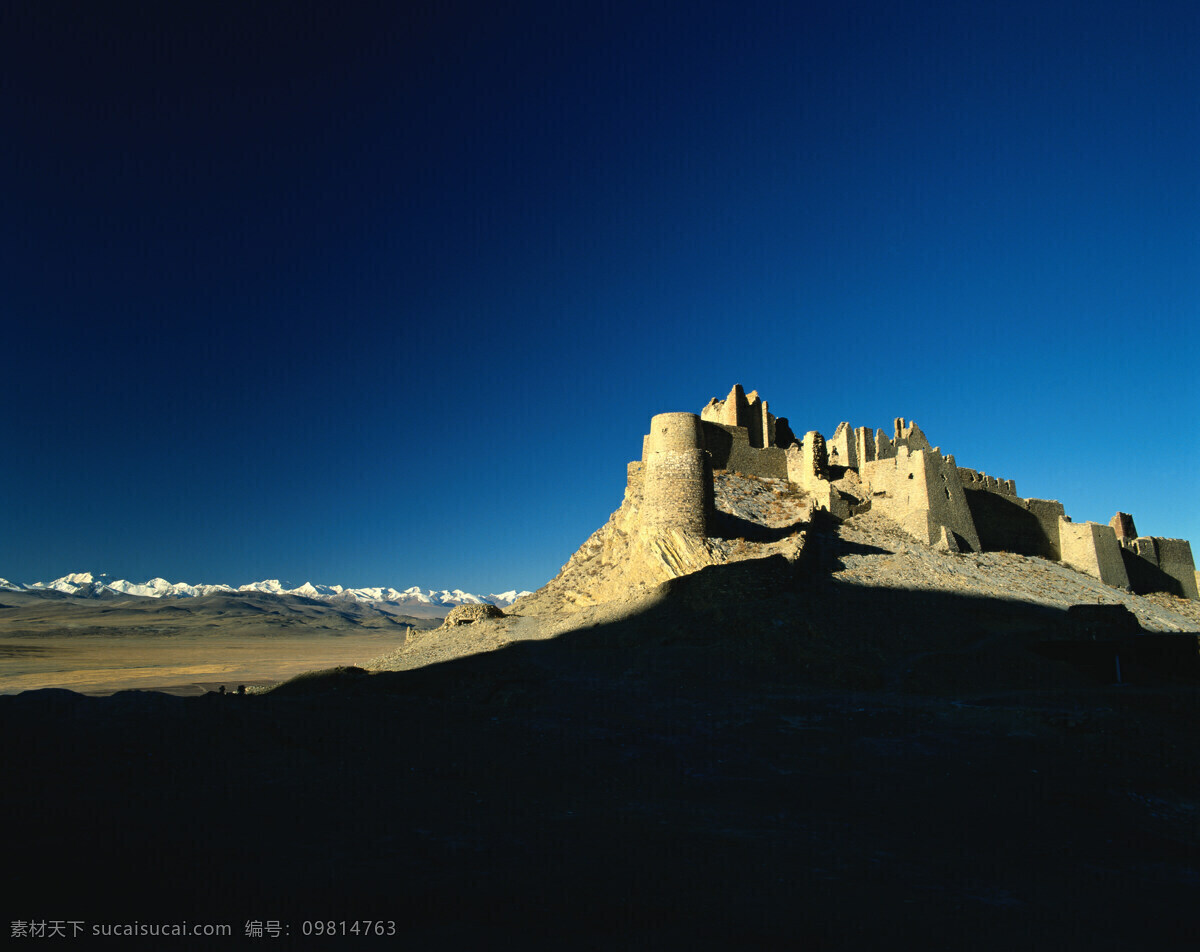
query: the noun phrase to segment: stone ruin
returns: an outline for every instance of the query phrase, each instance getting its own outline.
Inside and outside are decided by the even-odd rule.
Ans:
[[[497,606],[487,603],[478,604],[470,603],[456,606],[448,613],[441,627],[448,628],[471,623],[488,618],[501,618],[506,617],[505,613]]]
[[[790,481],[837,519],[868,508],[886,516],[922,543],[948,551],[1004,551],[1058,561],[1113,586],[1143,594],[1160,591],[1192,599],[1200,598],[1189,541],[1137,535],[1131,515],[1119,512],[1108,525],[1072,522],[1058,501],[1019,497],[1013,480],[999,479],[964,467],[932,445],[914,422],[895,418],[892,433],[841,423],[828,439],[812,430],[797,438],[785,418],[775,418],[757,392],[746,393],[736,384],[724,400],[714,398],[700,413],[676,412],[655,415],[643,443],[641,460],[629,464],[627,498],[642,497],[638,535],[653,546],[668,538],[674,551],[705,541],[714,509],[714,472],[724,470]]]

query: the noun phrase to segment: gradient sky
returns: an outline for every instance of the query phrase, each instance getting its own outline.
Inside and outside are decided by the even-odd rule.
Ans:
[[[651,414],[700,408],[738,382],[761,393],[799,432],[912,418],[960,464],[1015,480],[1020,495],[1060,499],[1076,522],[1131,511],[1141,533],[1200,539],[1200,4],[1144,2],[512,3],[35,3],[8,3],[0,17],[2,204],[0,576],[27,583],[85,570],[126,578],[240,584],[259,579],[493,591],[541,586],[616,507]]]

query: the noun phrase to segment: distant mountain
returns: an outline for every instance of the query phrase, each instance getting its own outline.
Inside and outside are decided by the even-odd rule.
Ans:
[[[76,597],[105,598],[128,596],[159,598],[188,598],[222,593],[255,592],[276,595],[295,595],[325,601],[348,601],[451,608],[458,605],[489,603],[504,608],[529,592],[515,590],[497,594],[477,595],[459,590],[425,590],[415,587],[400,590],[390,587],[362,588],[348,588],[338,585],[318,585],[308,582],[290,589],[277,578],[242,585],[173,583],[158,577],[139,583],[84,572],[69,574],[50,582],[37,582],[24,586],[0,578],[0,589],[30,592],[56,592]]]

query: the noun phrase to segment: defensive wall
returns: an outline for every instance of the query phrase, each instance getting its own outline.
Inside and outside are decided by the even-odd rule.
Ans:
[[[1188,540],[1157,537],[1138,537],[1122,540],[1119,536],[1120,550],[1131,589],[1138,595],[1161,590],[1180,597],[1195,599],[1200,598],[1192,552]]]
[[[1064,507],[1057,501],[1032,498],[1023,499],[1011,494],[964,488],[964,495],[979,537],[982,551],[1005,551],[1019,554],[1037,556],[1057,561],[1061,559],[1059,521],[1064,515]]]
[[[1151,537],[1154,544],[1159,569],[1178,584],[1178,588],[1171,593],[1193,599],[1200,598],[1193,556],[1188,540],[1158,537]]]
[[[1115,532],[1111,526],[1093,522],[1073,523],[1064,518],[1059,523],[1061,560],[1064,564],[1097,578],[1106,584],[1121,588],[1129,588],[1129,581]]]
[[[939,459],[954,460],[933,447],[915,422],[896,417],[890,438],[884,430],[840,424],[829,439],[831,477],[839,466],[855,469],[871,493],[871,507],[888,515],[915,536],[931,545],[971,548],[968,525],[973,527],[982,551],[1005,551],[1065,562],[1112,585],[1146,592],[1159,591],[1195,598],[1200,587],[1189,544],[1184,540],[1137,537],[1130,515],[1118,513],[1110,527],[1072,523],[1060,501],[1018,497],[1014,481],[988,475],[965,467],[955,467],[967,513],[957,505],[943,506],[936,479],[947,475],[942,487],[955,496],[950,475],[916,464],[916,451],[926,452],[925,462]],[[906,462],[883,466],[877,464],[902,458],[907,448]]]
[[[966,490],[975,491],[984,491],[1011,497],[1017,496],[1014,480],[998,479],[965,467],[958,467],[960,481]]]
[[[788,470],[785,451],[777,446],[757,448],[750,443],[750,435],[745,427],[725,425],[702,420],[703,435],[710,457],[712,469],[733,471],[752,475],[788,479]]]
[[[1186,540],[1157,537],[1139,536],[1132,514],[1118,511],[1109,522],[1116,536],[1131,589],[1139,594],[1161,591],[1187,598],[1200,598],[1197,582],[1199,577],[1196,572],[1190,545]]]
[[[872,510],[881,511],[920,541],[928,545],[938,545],[957,550],[980,551],[981,545],[952,456],[944,458],[933,452],[932,448],[911,450],[908,445],[900,445],[894,457],[874,460],[863,465],[859,473],[870,488]]]
[[[1185,540],[1137,536],[1131,516],[1119,512],[1110,525],[1072,522],[1059,501],[1018,497],[1014,481],[996,478],[956,464],[955,458],[932,445],[914,421],[895,418],[892,433],[841,423],[828,440],[813,430],[797,441],[786,419],[774,417],[756,391],[747,394],[736,384],[724,400],[713,398],[700,414],[678,412],[655,415],[643,443],[642,459],[628,464],[627,498],[641,498],[641,534],[656,539],[672,529],[699,540],[705,539],[713,512],[713,471],[722,470],[787,480],[813,497],[813,502],[840,518],[850,515],[853,500],[834,484],[851,469],[857,474],[853,495],[868,494],[870,508],[882,512],[924,544],[960,551],[1003,551],[1061,561],[1108,584],[1141,592],[1166,591],[1188,598],[1200,598],[1190,544]]]

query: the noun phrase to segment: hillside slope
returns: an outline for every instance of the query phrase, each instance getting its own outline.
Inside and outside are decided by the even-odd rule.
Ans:
[[[642,631],[646,640],[688,638],[734,656],[757,643],[761,652],[799,658],[815,681],[836,669],[835,684],[879,687],[908,656],[922,655],[926,668],[937,654],[957,653],[961,670],[974,670],[982,690],[994,687],[1013,666],[1037,667],[1042,662],[1028,646],[1075,637],[1066,612],[1073,605],[1125,606],[1146,633],[1200,633],[1200,602],[1160,594],[1136,596],[1054,561],[1002,552],[956,553],[920,544],[885,517],[866,510],[840,523],[814,508],[812,500],[783,481],[729,473],[716,477],[717,533],[689,549],[687,571],[675,571],[658,550],[644,548],[629,529],[640,501],[634,493],[578,550],[549,584],[511,606],[506,617],[459,628],[414,632],[405,645],[369,664],[374,670],[405,670],[527,640],[537,641],[607,625]],[[1005,655],[1006,660],[969,659],[970,654]],[[962,676],[947,683],[948,688],[967,688]],[[936,684],[911,684],[936,691]]]

